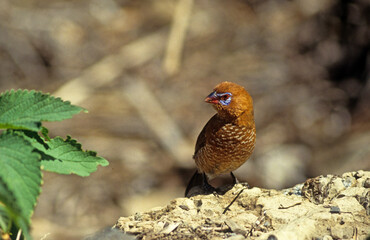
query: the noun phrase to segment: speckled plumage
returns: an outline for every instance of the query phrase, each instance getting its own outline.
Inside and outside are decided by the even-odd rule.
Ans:
[[[214,88],[214,91],[207,97],[205,101],[213,105],[217,112],[206,124],[198,137],[195,148],[194,159],[199,173],[205,173],[207,177],[211,179],[221,174],[232,172],[241,166],[251,155],[254,149],[256,136],[256,132],[254,120],[253,107],[253,102],[251,97],[247,91],[241,86],[230,82],[222,82]],[[227,105],[224,104],[225,100],[219,96],[228,97],[229,95],[232,97]],[[194,184],[191,179],[185,194],[185,196]],[[223,96],[223,93],[232,93],[228,95]]]
[[[205,172],[211,179],[215,176],[233,171],[240,167],[250,156],[254,150],[255,136],[255,128],[249,128],[245,126],[241,126],[226,122],[221,119],[216,115],[210,119],[210,123],[203,132],[204,137],[200,135],[198,139],[204,138],[202,145],[194,154],[194,159],[200,172]]]

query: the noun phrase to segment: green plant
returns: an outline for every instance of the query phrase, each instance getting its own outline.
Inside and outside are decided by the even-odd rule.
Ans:
[[[88,112],[82,108],[72,105],[68,102],[40,92],[24,90],[11,90],[0,94],[0,129],[4,129],[0,136],[0,233],[4,236],[10,233],[13,229],[22,230],[23,236],[27,239],[31,239],[30,232],[30,220],[38,197],[41,191],[42,175],[41,170],[65,174],[76,174],[80,176],[86,176],[97,170],[97,165],[107,166],[109,161],[97,156],[95,152],[89,151],[83,151],[80,144],[69,136],[64,139],[60,137],[50,138],[47,129],[42,125],[42,121],[59,121],[70,118],[81,111]]]

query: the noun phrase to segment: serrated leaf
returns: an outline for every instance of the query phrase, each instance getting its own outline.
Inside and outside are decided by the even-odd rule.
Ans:
[[[20,136],[30,143],[40,155],[45,154],[45,152],[48,147],[48,146],[43,137],[46,137],[44,136],[40,136],[38,133],[38,132],[27,130],[16,130],[8,129],[6,132],[6,133]],[[42,127],[42,129],[47,129],[43,127]],[[49,140],[51,139],[47,136]],[[41,159],[43,158],[42,156]]]
[[[8,232],[10,231],[11,223],[11,215],[18,215],[14,212],[19,212],[18,216],[19,214],[20,216],[20,212],[17,205],[16,206],[16,201],[13,195],[7,188],[4,182],[0,179],[0,202],[3,204],[0,204],[0,230],[1,228],[4,232]]]
[[[7,188],[2,180],[0,180],[0,194],[1,198],[0,202],[3,204],[0,204],[0,229],[5,233],[16,235],[19,229],[22,229],[25,239],[32,239],[30,235],[29,228],[29,222],[22,214],[18,206],[17,207],[17,202],[15,198],[11,192]],[[6,199],[3,199],[5,195]],[[11,224],[14,222],[16,224]]]
[[[43,170],[64,174],[69,174],[73,173],[82,176],[87,176],[91,173],[97,170],[98,165],[106,166],[110,163],[102,157],[97,157],[95,152],[91,151],[83,151],[80,143],[68,136],[66,141],[59,137],[52,139],[51,140],[47,134],[47,129],[45,129],[42,134],[44,136],[40,136],[37,132],[25,130],[9,130],[6,132],[18,135],[26,139],[35,149],[41,156],[41,165]],[[46,142],[44,138],[48,139],[50,140]]]
[[[36,203],[37,198],[40,193],[41,178],[40,161],[39,162],[40,155],[32,151],[35,149],[24,138],[8,133],[0,135],[0,177],[1,183],[0,199],[12,214],[11,218],[15,222],[18,227],[22,229],[25,235],[29,237],[29,231],[30,219]]]
[[[91,151],[82,151],[81,146],[76,140],[72,139],[68,136],[66,141],[59,137],[54,138],[47,142],[48,147],[45,151],[46,156],[50,156],[55,159],[42,159],[41,163],[43,170],[54,172],[62,174],[69,174],[73,173],[82,176],[87,176],[91,173],[97,171],[97,165],[106,166],[110,163],[102,157],[97,157],[95,152]]]
[[[24,90],[16,90],[18,91],[10,90],[12,91],[7,91],[0,95],[0,128],[25,129],[36,131],[40,130],[41,126],[41,121],[59,121],[70,118],[75,114],[79,113],[84,108],[72,105],[68,102],[40,92]]]

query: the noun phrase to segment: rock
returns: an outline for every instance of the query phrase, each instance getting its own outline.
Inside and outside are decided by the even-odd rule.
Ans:
[[[247,232],[247,230],[240,226],[234,221],[230,219],[226,219],[228,220],[225,220],[225,224],[229,227],[232,232],[236,234],[245,235]]]
[[[336,227],[331,228],[331,236],[335,239],[348,239],[352,238],[352,237],[354,233],[354,228],[348,227],[343,227],[338,224],[338,225],[334,226]]]
[[[227,238],[227,240],[243,240],[246,238],[242,235],[238,234]]]
[[[368,178],[364,181],[363,186],[366,188],[370,188],[370,178]]]
[[[175,223],[170,223],[167,225],[165,225],[165,226],[161,232],[161,233],[168,234],[175,230],[179,225],[181,223],[179,222]]]
[[[222,195],[200,195],[189,198],[180,198],[172,200],[167,206],[142,213],[138,213],[133,216],[120,218],[114,227],[128,234],[134,234],[139,239],[227,239],[231,240],[246,239],[321,239],[325,240],[340,239],[365,239],[370,230],[369,206],[370,194],[366,182],[370,177],[370,171],[347,172],[341,176],[328,175],[306,180],[306,182],[281,191],[256,188],[248,189],[242,184],[238,184]]]
[[[323,237],[322,240],[333,240],[333,238],[331,236],[327,235]]]
[[[85,238],[83,239],[86,240],[135,240],[135,237],[132,235],[124,233],[123,232],[116,229],[105,229],[101,231]]]

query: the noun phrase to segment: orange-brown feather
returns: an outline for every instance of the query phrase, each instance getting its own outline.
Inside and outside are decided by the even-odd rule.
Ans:
[[[199,172],[205,172],[211,179],[215,176],[233,171],[240,167],[251,155],[254,149],[256,134],[253,111],[253,102],[251,97],[244,88],[234,83],[228,82],[223,82],[216,86],[214,90],[219,93],[223,93],[228,92],[232,94],[232,99],[229,105],[225,106],[221,104],[214,104],[217,113],[208,121],[198,137],[196,145],[195,152],[193,157],[196,163]]]

